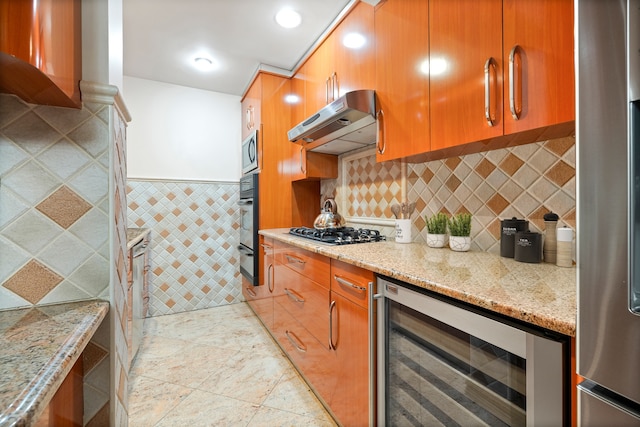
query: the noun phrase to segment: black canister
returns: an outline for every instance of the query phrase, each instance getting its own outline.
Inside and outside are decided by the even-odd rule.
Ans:
[[[515,242],[515,234],[518,232],[529,230],[529,223],[527,220],[514,218],[510,219],[501,220],[500,254],[503,257],[514,258]]]
[[[517,232],[515,235],[515,240],[514,259],[517,261],[529,263],[540,263],[542,259],[542,234],[536,232],[526,231],[524,232]]]

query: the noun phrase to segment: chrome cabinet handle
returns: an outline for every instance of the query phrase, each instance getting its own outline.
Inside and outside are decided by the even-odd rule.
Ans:
[[[300,149],[300,169],[303,174],[306,174],[304,161],[303,157],[304,151],[303,153],[304,147],[301,146]]]
[[[268,269],[267,280],[268,291],[273,294],[275,281],[273,279],[274,268],[273,264],[269,264]]]
[[[250,288],[252,287],[245,287],[245,288],[249,294],[253,297],[257,297],[257,294],[253,291],[254,290]]]
[[[286,330],[285,333],[286,336],[291,343],[298,351],[302,352],[306,352],[307,350],[306,346],[302,343],[302,342],[292,331]]]
[[[510,111],[512,116],[515,120],[519,120],[522,108],[520,104],[519,110],[516,105],[515,76],[515,57],[520,49],[519,45],[514,45],[510,52],[509,57],[509,99]],[[518,75],[518,84],[520,87],[520,93],[522,82],[521,75]],[[520,72],[521,73],[521,67],[518,67]]]
[[[262,243],[260,245],[264,250],[265,254],[268,251],[270,251],[274,248],[271,245]]]
[[[383,154],[385,152],[386,148],[385,128],[384,125],[384,114],[382,109],[376,113],[377,125],[377,140],[376,147],[379,154]],[[382,141],[382,146],[380,145]]]
[[[331,76],[332,87],[331,94],[331,101],[335,101],[339,95],[339,90],[337,72],[334,72]]]
[[[493,67],[493,73],[495,76],[496,72],[497,65],[494,59],[491,56],[486,62],[484,67],[485,87],[485,117],[489,126],[491,127],[494,126],[495,121],[495,117],[491,113],[491,70]]]
[[[365,292],[367,291],[367,287],[360,286],[350,282],[343,278],[337,275],[334,275],[334,279],[340,284],[344,286],[347,286],[359,291]]]
[[[329,102],[329,90],[330,84],[329,86],[330,81],[330,77],[327,77],[325,81],[325,104],[328,104]]]
[[[287,254],[285,254],[285,256],[288,262],[291,263],[306,264],[306,261],[303,260],[294,256]]]
[[[330,303],[329,312],[329,350],[333,350],[337,349],[333,342],[333,309],[334,309],[336,305],[336,301],[335,300]]]
[[[288,288],[284,288],[284,292],[286,293],[289,298],[295,302],[304,303],[305,299],[299,294],[295,291]]]

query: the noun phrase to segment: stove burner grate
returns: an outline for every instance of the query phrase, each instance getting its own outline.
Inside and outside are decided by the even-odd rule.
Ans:
[[[290,229],[289,234],[322,242],[337,245],[385,241],[386,237],[382,235],[376,230],[348,227],[337,229],[319,230],[314,228],[302,227],[295,227]]]

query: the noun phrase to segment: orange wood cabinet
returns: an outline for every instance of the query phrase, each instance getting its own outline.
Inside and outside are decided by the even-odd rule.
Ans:
[[[83,357],[80,356],[56,392],[49,404],[33,426],[38,427],[79,427],[83,426],[84,403],[83,396]]]
[[[373,338],[369,333],[368,301],[370,292],[374,292],[374,276],[372,272],[332,259],[331,264],[331,291],[330,300],[331,347],[335,355],[335,375],[338,379],[329,402],[330,407],[340,422],[346,426],[369,425],[369,412],[375,404],[375,395],[369,396],[370,385],[369,370],[375,368],[369,364],[369,347]]]
[[[258,155],[260,167],[259,182],[259,217],[258,228],[263,229],[287,227],[291,227],[291,184],[290,173],[287,165],[291,155],[291,144],[287,138],[286,133],[290,128],[290,110],[284,99],[289,90],[290,81],[286,78],[260,72],[254,84],[258,83],[260,88],[260,102],[255,111],[259,111],[260,123],[258,143]]]
[[[273,317],[274,313],[273,306],[273,296],[275,289],[275,261],[273,239],[263,239],[261,246],[256,252],[261,252],[263,263],[261,266],[260,285],[256,286],[252,285],[247,279],[242,276],[242,292],[247,302],[266,327],[269,329],[273,327]]]
[[[328,403],[335,387],[335,359],[329,348],[329,324],[328,320],[329,298],[329,279],[330,265],[329,258],[276,241],[276,290],[274,298],[274,324],[272,334],[309,384],[324,402]]]
[[[322,43],[300,69],[296,75],[305,82],[305,117],[309,116],[348,91],[359,89],[374,89],[375,79],[375,44],[373,28],[374,19],[373,12],[373,7],[366,3],[361,2],[356,5],[336,28]]]
[[[332,87],[332,98],[334,99],[356,89],[375,89],[375,46],[374,23],[374,8],[366,3],[360,1],[350,12],[332,33],[334,48],[334,81]]]
[[[429,0],[429,7],[431,151],[457,146],[467,143],[494,138],[503,134],[502,126],[503,120],[502,109],[503,87],[502,72],[503,68],[502,55],[502,0]]]
[[[386,0],[375,9],[376,68],[376,89],[379,127],[377,154],[377,161],[385,161],[430,151],[429,92],[429,40],[428,3],[422,0]]]
[[[574,96],[573,33],[573,2],[569,0],[546,1],[538,0],[460,0],[456,1],[429,0],[431,146],[432,158],[445,157],[570,135],[574,132],[575,106]]]
[[[503,0],[504,109],[504,135],[575,121],[574,43],[574,21],[573,0],[542,1],[538,0]]]
[[[338,157],[334,155],[322,153],[310,152],[305,149],[302,145],[292,144],[292,181],[307,180],[332,179],[338,178]]]
[[[42,0],[37,2],[25,0],[0,0],[0,71],[0,91],[14,94],[31,103],[77,108],[81,106],[79,83],[82,77],[81,14],[81,0]]]
[[[256,78],[246,93],[241,103],[242,115],[242,130],[241,134],[243,140],[252,132],[260,127],[261,121],[262,83],[262,78]]]
[[[275,281],[273,327],[267,328],[318,396],[334,415],[341,425],[352,426],[368,425],[370,409],[375,405],[375,395],[369,396],[374,387],[370,379],[369,347],[373,338],[369,332],[369,296],[374,290],[374,276],[372,272],[275,240],[273,244],[275,257]]]

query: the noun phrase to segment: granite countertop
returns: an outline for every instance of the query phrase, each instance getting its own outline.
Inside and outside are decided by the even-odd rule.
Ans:
[[[35,423],[54,395],[106,315],[109,309],[109,303],[105,301],[92,300],[31,308],[0,311],[0,364],[2,371],[0,378],[0,426],[28,426]]]
[[[131,249],[135,244],[142,240],[147,236],[151,229],[145,228],[127,228],[127,249]]]
[[[290,235],[287,229],[259,230],[262,235],[388,276],[522,321],[570,336],[576,336],[576,269],[559,267],[545,263],[534,264],[524,263],[485,252],[456,252],[446,248],[431,248],[424,244],[385,242],[335,246]]]

